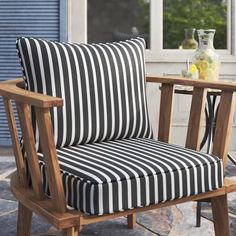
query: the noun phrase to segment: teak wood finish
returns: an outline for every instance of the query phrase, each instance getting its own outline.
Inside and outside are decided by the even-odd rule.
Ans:
[[[132,229],[135,225],[136,219],[136,213],[190,201],[210,199],[212,203],[213,217],[216,236],[229,236],[229,225],[227,203],[227,193],[236,191],[236,183],[225,179],[224,186],[216,190],[209,192],[182,198],[157,204],[116,213],[99,216],[88,216],[76,210],[71,210],[67,208],[63,188],[53,135],[52,125],[50,115],[50,108],[54,107],[63,106],[63,100],[59,98],[48,96],[27,91],[21,88],[23,86],[22,79],[18,79],[0,83],[0,96],[3,96],[6,111],[11,134],[17,168],[17,172],[14,173],[11,178],[11,189],[14,195],[19,201],[18,211],[17,236],[29,236],[31,227],[32,211],[42,217],[55,227],[62,230],[64,236],[75,236],[80,232],[84,225],[123,216],[127,216],[128,227]],[[232,127],[235,104],[235,98],[236,84],[221,82],[211,82],[196,80],[190,80],[173,77],[147,77],[147,82],[159,83],[162,84],[160,107],[159,128],[158,139],[165,142],[170,142],[171,134],[171,126],[174,91],[174,85],[177,84],[185,85],[194,87],[187,134],[186,147],[199,150],[201,120],[204,110],[207,88],[221,90],[221,96],[212,153],[220,157],[223,161],[225,167],[227,163],[227,154]],[[29,110],[30,106],[34,107],[36,112],[36,117],[40,132],[40,139],[45,160],[46,172],[49,182],[49,187],[51,194],[50,198],[43,193],[34,138],[31,123],[31,119]],[[16,102],[21,127],[27,156],[32,179],[32,187],[28,185],[26,174],[26,168],[24,162],[24,158],[21,153],[14,115],[12,109],[12,99]]]

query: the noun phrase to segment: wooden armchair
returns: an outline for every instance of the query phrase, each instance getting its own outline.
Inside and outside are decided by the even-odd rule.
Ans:
[[[152,83],[160,83],[162,87],[161,94],[158,142],[152,138],[152,131],[149,124],[145,96],[144,43],[142,38],[114,44],[82,45],[63,44],[34,39],[23,38],[18,40],[18,47],[26,78],[8,81],[0,84],[0,96],[3,96],[13,143],[17,172],[12,175],[11,182],[12,192],[19,202],[17,236],[30,236],[32,212],[42,217],[57,228],[63,230],[65,236],[73,236],[80,232],[85,225],[127,215],[128,227],[133,228],[135,224],[135,213],[185,202],[206,199],[211,199],[215,231],[216,236],[229,236],[229,226],[226,194],[236,190],[236,184],[223,178],[223,169],[226,165],[226,159],[233,119],[236,85],[222,82],[210,82],[162,77],[147,77],[146,81]],[[175,83],[194,87],[185,148],[169,144],[171,129],[172,105]],[[215,133],[212,155],[198,152],[199,146],[201,119],[205,107],[206,92],[208,88],[222,90]],[[12,99],[16,102],[23,138],[25,153],[22,154],[12,109]],[[23,89],[27,83],[29,91]]]

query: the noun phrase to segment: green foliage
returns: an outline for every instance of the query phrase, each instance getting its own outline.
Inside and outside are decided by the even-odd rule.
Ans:
[[[150,16],[150,3],[148,1],[144,0],[138,0],[139,15],[137,19],[138,19],[138,24],[140,28],[141,30],[142,28],[142,33],[149,35],[150,21],[149,14]]]
[[[227,1],[223,0],[163,0],[163,48],[168,49],[175,49],[179,47],[184,39],[184,28],[209,29],[216,29],[216,33],[214,43],[215,48],[220,49],[227,49]],[[139,8],[138,24],[140,29],[142,29],[142,33],[149,35],[150,27],[150,18],[149,20],[150,12],[149,8],[150,6],[149,1],[145,0],[137,0]],[[198,39],[197,34],[194,38]]]
[[[163,47],[166,49],[173,49],[178,48],[181,43],[184,39],[184,28],[209,29],[216,29],[216,33],[214,43],[215,48],[219,49],[223,49],[227,48],[227,8],[226,1],[218,0],[163,0],[163,5],[164,9],[163,16]]]

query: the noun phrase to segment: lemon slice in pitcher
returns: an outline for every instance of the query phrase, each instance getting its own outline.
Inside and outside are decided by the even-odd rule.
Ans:
[[[199,72],[197,66],[194,64],[190,64],[189,69],[189,73],[191,74],[191,78],[194,79],[198,79],[199,77]]]
[[[189,70],[191,74],[195,74],[199,71],[198,70],[195,64],[190,64],[189,69]]]

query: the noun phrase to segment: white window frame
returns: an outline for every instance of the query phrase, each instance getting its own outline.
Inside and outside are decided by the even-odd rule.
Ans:
[[[147,61],[150,62],[183,62],[186,58],[190,58],[195,50],[164,49],[163,48],[163,0],[151,0],[150,15],[150,27],[151,49],[147,51]],[[222,61],[236,62],[235,39],[236,39],[235,30],[236,23],[235,18],[236,11],[235,6],[235,0],[227,0],[228,7],[227,26],[227,50],[217,50],[221,57]]]
[[[146,58],[147,62],[184,62],[188,58],[192,58],[193,50],[166,49],[163,49],[163,0],[150,0],[150,43],[151,47],[146,52]],[[69,26],[69,41],[74,42],[80,42],[87,43],[87,0],[68,0],[69,12],[68,11],[69,19],[68,18]],[[227,0],[228,7],[227,28],[227,50],[217,50],[221,57],[221,62],[236,62],[236,21],[236,7],[235,0]]]

